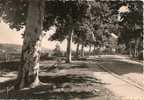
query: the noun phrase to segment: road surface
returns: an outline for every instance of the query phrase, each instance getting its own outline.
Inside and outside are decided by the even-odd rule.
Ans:
[[[128,59],[127,57],[114,55],[115,56],[111,55],[108,56],[104,55],[106,56],[101,56],[89,57],[90,61],[92,60],[93,62],[96,61],[95,64],[98,68],[96,72],[94,72],[94,75],[98,78],[102,80],[102,82],[106,83],[105,87],[112,91],[112,92],[123,100],[144,100],[144,84],[143,69],[143,65],[141,63],[134,61]]]

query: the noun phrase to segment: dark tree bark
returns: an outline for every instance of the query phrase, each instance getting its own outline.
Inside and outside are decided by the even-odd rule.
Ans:
[[[89,48],[89,57],[91,54],[91,47],[92,47],[90,43]]]
[[[16,89],[20,89],[26,87],[36,87],[40,83],[38,75],[39,71],[39,62],[41,47],[41,42],[43,37],[42,30],[43,21],[44,13],[44,0],[29,0],[29,4],[27,20],[26,25],[24,36],[24,39],[22,48],[21,65],[17,79],[17,83],[15,87]]]
[[[78,41],[76,51],[76,56],[79,57],[79,49],[80,43]]]
[[[139,43],[140,38],[139,37],[135,39],[135,52],[134,50],[135,54],[135,55],[133,56],[138,57],[138,49],[139,45],[140,41]]]
[[[96,46],[94,44],[93,55],[95,55],[96,51]]]
[[[129,43],[129,54],[132,58],[133,55],[132,50],[132,45],[133,44]]]
[[[84,44],[82,44],[81,49],[81,56],[84,57]]]
[[[66,63],[71,63],[71,57],[72,53],[71,55],[72,50],[71,52],[72,39],[73,35],[73,31],[72,29],[67,39],[67,58]]]

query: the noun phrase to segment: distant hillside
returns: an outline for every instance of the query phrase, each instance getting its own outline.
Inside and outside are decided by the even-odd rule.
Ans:
[[[22,46],[20,45],[14,44],[0,43],[0,53],[6,52],[9,53],[20,53],[22,48]],[[42,52],[50,52],[52,51],[46,48],[42,48]]]
[[[21,52],[21,48],[22,46],[21,45],[13,44],[1,43],[0,46],[0,52],[4,52],[13,53],[17,53]]]

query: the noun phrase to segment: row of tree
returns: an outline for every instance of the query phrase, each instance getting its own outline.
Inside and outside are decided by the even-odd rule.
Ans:
[[[142,1],[140,2],[129,2],[125,4],[125,5],[129,7],[129,12],[125,13],[121,12],[120,14],[120,18],[121,16],[123,20],[119,23],[119,39],[118,43],[121,44],[125,44],[126,48],[127,52],[128,50],[129,55],[131,55],[133,57],[137,57],[139,56],[139,52],[142,56],[142,53],[140,53],[143,49],[143,3]]]
[[[124,2],[106,1],[101,1],[97,0],[91,1],[83,0],[85,1],[79,0],[72,1],[62,0],[56,0],[52,1],[46,0],[0,0],[0,16],[2,17],[3,21],[9,24],[10,28],[20,30],[23,28],[25,28],[24,34],[22,34],[24,39],[22,48],[21,65],[18,76],[16,85],[16,89],[22,88],[26,86],[34,87],[40,84],[38,75],[39,73],[39,62],[41,47],[41,41],[45,35],[43,31],[48,31],[50,26],[56,26],[56,33],[48,40],[55,40],[62,41],[67,38],[67,62],[71,62],[71,46],[72,40],[77,46],[77,54],[79,54],[79,46],[82,45],[81,54],[83,56],[83,48],[86,46],[92,47],[92,46],[96,47],[98,45],[105,45],[108,37],[113,33],[115,33],[120,36],[119,41],[124,40],[126,36],[130,37],[131,29],[134,29],[133,33],[141,33],[141,30],[138,29],[141,28],[141,8],[139,5],[140,2],[136,3],[136,2],[128,2],[129,5],[134,5],[130,7],[132,13],[125,14],[119,13],[122,20],[119,24],[117,21],[118,10],[121,6],[127,4],[127,2],[123,3]],[[139,14],[140,19],[137,19],[135,12]],[[121,26],[123,31],[118,32]],[[135,15],[136,20],[132,20]],[[135,23],[134,26],[130,24]],[[135,9],[135,3],[137,6]],[[138,28],[132,28],[137,26]],[[129,15],[131,17],[129,20]],[[127,46],[127,42],[123,41],[125,42]],[[136,36],[139,37],[139,35]],[[134,14],[133,12],[134,9]]]

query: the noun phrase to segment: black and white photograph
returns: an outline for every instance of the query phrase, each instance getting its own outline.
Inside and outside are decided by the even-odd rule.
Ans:
[[[0,0],[0,100],[39,100],[144,100],[144,69],[143,50],[144,52],[143,43],[143,36],[144,38],[143,30],[144,0]]]

